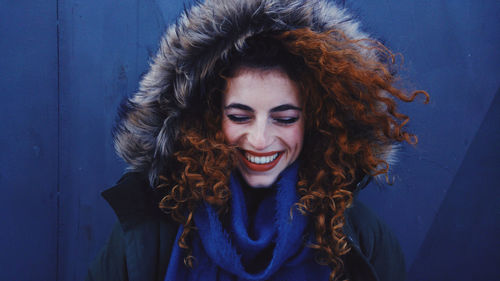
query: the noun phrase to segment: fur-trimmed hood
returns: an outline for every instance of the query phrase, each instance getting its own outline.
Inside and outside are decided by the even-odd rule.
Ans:
[[[367,34],[360,31],[359,24],[347,11],[326,0],[208,0],[193,6],[182,14],[175,24],[171,25],[162,38],[160,47],[147,73],[141,80],[139,90],[121,106],[119,121],[114,131],[115,148],[119,156],[129,164],[129,170],[148,173],[151,184],[155,182],[167,156],[172,153],[174,141],[179,133],[179,114],[189,106],[189,101],[202,92],[201,82],[213,73],[216,62],[227,55],[231,50],[243,48],[246,38],[262,33],[290,30],[306,27],[318,32],[334,29],[340,30],[350,39],[370,38]],[[373,58],[376,54],[363,49],[363,55]]]

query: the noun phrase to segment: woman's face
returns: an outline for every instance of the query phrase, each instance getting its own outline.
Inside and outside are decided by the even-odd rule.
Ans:
[[[304,133],[304,123],[298,89],[295,83],[280,69],[264,70],[249,68],[241,68],[236,73],[235,77],[228,79],[223,101],[223,115],[222,128],[226,138],[229,143],[237,146],[239,150],[237,166],[241,174],[248,184],[253,187],[269,187],[275,182],[280,173],[297,159],[302,148]]]

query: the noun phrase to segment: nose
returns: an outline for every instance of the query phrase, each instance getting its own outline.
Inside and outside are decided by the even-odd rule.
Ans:
[[[272,142],[272,138],[270,130],[267,125],[267,122],[263,121],[257,121],[250,127],[247,135],[247,139],[250,145],[256,150],[263,150],[268,147],[271,143]]]

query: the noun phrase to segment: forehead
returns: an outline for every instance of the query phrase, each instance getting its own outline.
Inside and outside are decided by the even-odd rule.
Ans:
[[[279,68],[268,69],[264,70],[251,68],[240,68],[236,73],[234,77],[228,79],[226,90],[224,93],[224,105],[235,103],[241,103],[252,107],[269,108],[282,104],[291,104],[296,106],[300,106],[300,99],[298,87],[295,82],[291,80],[285,72]]]

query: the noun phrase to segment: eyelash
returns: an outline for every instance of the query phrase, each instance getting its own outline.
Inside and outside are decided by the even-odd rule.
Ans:
[[[274,122],[275,121],[280,124],[287,125],[293,124],[299,120],[299,117],[289,117],[287,118],[274,118]],[[243,123],[248,121],[252,118],[251,117],[245,116],[241,116],[232,114],[228,114],[227,117],[232,121],[238,123]]]
[[[250,117],[244,116],[235,115],[231,114],[228,114],[227,117],[232,121],[238,123],[242,123],[247,121],[250,120]]]
[[[298,121],[299,118],[297,117],[290,117],[286,118],[275,118],[274,120],[281,124],[285,124],[287,125],[292,124]]]

